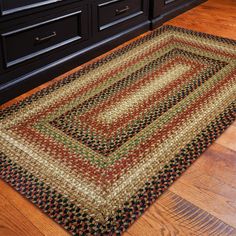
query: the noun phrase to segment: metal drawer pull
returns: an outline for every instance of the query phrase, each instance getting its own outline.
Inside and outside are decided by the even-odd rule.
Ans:
[[[56,31],[52,32],[52,34],[48,36],[42,38],[38,37],[37,37],[34,39],[38,42],[42,42],[50,39],[56,36],[58,34],[55,32]]]
[[[116,9],[115,13],[116,11],[116,15],[118,15],[126,12],[130,9],[129,6],[124,7],[126,8],[120,9]]]

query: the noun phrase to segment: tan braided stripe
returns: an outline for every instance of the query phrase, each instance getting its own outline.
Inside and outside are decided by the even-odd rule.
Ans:
[[[236,84],[236,45],[234,41],[169,26],[165,26],[77,72],[52,86],[13,106],[0,112],[0,159],[0,176],[37,205],[74,235],[110,233],[120,233],[158,197],[163,191],[192,161],[196,159],[209,144],[234,120],[235,114]]]

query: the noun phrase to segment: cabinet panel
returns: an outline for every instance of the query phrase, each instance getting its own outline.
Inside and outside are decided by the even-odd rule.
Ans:
[[[89,6],[78,1],[53,8],[49,7],[47,11],[38,12],[34,14],[17,17],[13,14],[9,21],[2,21],[0,29],[0,91],[16,80],[21,81],[21,78],[29,77],[32,73],[34,75],[41,71],[47,71],[47,68],[51,68],[70,59],[65,59],[76,53],[89,45]],[[4,18],[8,20],[9,16],[0,16]]]
[[[47,21],[43,21],[37,24],[18,29],[14,31],[9,32],[1,34],[2,38],[4,51],[5,67],[9,67],[30,59],[37,56],[62,46],[81,39],[81,18],[82,10],[79,10],[72,13],[61,16]]]
[[[143,23],[148,23],[148,11],[149,1],[145,0],[95,0],[94,2],[92,19],[93,23],[93,34],[96,35],[97,40],[104,38],[110,35],[118,34],[123,31],[128,30],[132,27],[137,26]]]
[[[142,0],[132,0],[134,1],[126,0],[112,0],[99,4],[98,7],[98,13],[99,29],[102,30],[122,22],[139,15],[143,14],[143,7]]]
[[[63,0],[19,0],[0,0],[0,6],[1,14],[3,15],[12,14],[12,13],[20,11],[37,7],[57,2],[61,2]]]

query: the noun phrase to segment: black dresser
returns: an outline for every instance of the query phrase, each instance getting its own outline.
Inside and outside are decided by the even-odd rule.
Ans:
[[[202,0],[106,0],[8,0],[0,0],[0,103],[3,103],[79,65],[142,33],[160,25],[165,21],[184,10],[202,2]]]

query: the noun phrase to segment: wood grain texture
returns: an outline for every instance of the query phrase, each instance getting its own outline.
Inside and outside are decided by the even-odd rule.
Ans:
[[[194,204],[196,206],[208,212],[214,216],[236,228],[236,156],[235,152],[222,146],[217,144],[213,144],[185,173],[178,181],[171,186],[170,191],[171,191]]]
[[[229,129],[226,130],[216,142],[217,143],[218,143],[234,151],[236,151],[236,144],[235,139],[236,141],[236,126],[232,125]]]
[[[128,230],[124,235],[125,236],[194,235],[236,235],[236,120],[224,133],[167,191],[157,200],[155,204],[148,209]],[[0,236],[26,235],[39,236],[45,235],[50,236],[62,236],[69,235],[62,228],[50,219],[32,204],[1,180],[0,183]],[[175,18],[167,23],[177,26],[230,38],[236,39],[236,0],[207,0],[209,1]],[[53,83],[53,81],[51,81],[3,105],[2,108],[7,106]],[[63,75],[53,80],[59,80],[66,75]]]
[[[146,214],[137,221],[136,225],[131,226],[128,232],[124,234],[125,236],[132,235],[148,235],[152,236],[159,235],[231,235],[236,232],[234,228],[215,217],[206,211],[204,211],[188,201],[169,191],[165,191],[167,192],[159,198],[158,203],[151,207],[146,213]]]
[[[233,39],[236,39],[236,0],[210,0],[197,7],[192,9],[189,11],[181,15],[166,23],[166,24],[170,24],[176,26],[184,27],[185,28],[203,32]]]
[[[4,195],[0,194],[0,235],[15,236],[25,235],[26,236],[36,235],[41,236],[43,235],[40,230],[36,228],[30,220],[26,217],[8,201],[8,198],[3,196]],[[2,188],[0,192],[3,192]]]

